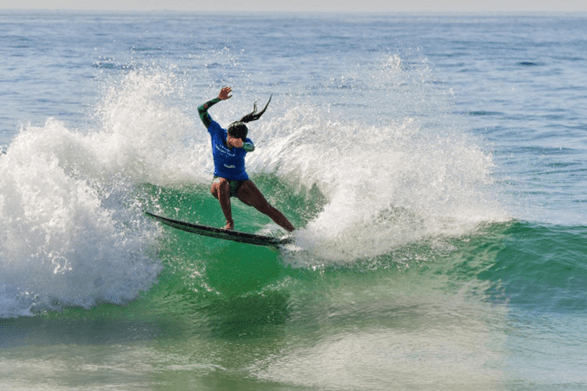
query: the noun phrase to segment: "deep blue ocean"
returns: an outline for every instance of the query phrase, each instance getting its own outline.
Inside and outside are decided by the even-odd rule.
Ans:
[[[587,390],[587,15],[454,15],[102,13],[1,11],[0,16],[0,390]],[[273,95],[266,114],[248,127],[257,149],[246,157],[248,174],[269,200],[296,225],[295,243],[281,248],[266,248],[201,237],[159,225],[142,213],[146,209],[174,218],[220,227],[225,223],[218,202],[210,194],[213,167],[209,137],[198,116],[196,106],[216,96],[223,85],[233,87],[233,98],[209,109],[212,117],[225,127]],[[274,236],[285,234],[265,216],[234,199],[233,213],[238,230]]]

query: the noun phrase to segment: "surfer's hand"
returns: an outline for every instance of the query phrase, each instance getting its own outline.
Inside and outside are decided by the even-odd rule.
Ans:
[[[230,98],[233,96],[231,95],[232,89],[229,87],[223,87],[219,93],[218,98],[218,99],[223,100],[225,100]]]

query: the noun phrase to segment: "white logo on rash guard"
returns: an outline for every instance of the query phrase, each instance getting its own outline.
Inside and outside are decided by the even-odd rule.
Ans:
[[[216,144],[216,149],[221,152],[226,154],[227,155],[233,157],[237,155],[233,153],[230,153],[230,150],[227,148],[221,145]]]
[[[228,165],[224,164],[224,167],[229,168],[235,168],[235,166],[233,165]]]

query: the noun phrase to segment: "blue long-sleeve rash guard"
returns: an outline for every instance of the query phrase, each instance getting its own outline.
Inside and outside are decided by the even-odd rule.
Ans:
[[[248,180],[249,178],[245,168],[245,158],[247,151],[242,148],[235,148],[229,149],[226,145],[227,131],[221,127],[218,123],[212,120],[208,130],[210,134],[212,143],[212,149],[215,168],[214,175],[231,180]],[[251,140],[247,138],[245,142],[252,144]]]

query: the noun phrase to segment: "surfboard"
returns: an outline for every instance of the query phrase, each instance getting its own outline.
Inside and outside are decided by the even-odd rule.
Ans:
[[[204,236],[220,239],[261,246],[278,246],[290,243],[294,240],[288,237],[282,238],[278,238],[266,236],[243,232],[227,230],[219,228],[202,225],[168,218],[145,211],[146,214],[164,224],[180,230]]]

